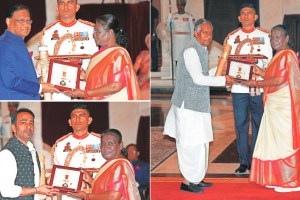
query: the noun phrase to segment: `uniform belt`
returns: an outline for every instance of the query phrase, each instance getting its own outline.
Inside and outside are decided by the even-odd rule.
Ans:
[[[190,35],[190,32],[174,32],[174,34],[185,35]]]

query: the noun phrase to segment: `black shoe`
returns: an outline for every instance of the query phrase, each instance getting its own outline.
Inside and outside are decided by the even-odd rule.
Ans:
[[[197,185],[198,184],[189,183],[189,185],[187,185],[183,183],[181,183],[180,190],[183,191],[195,193],[203,193],[204,191],[205,190]]]
[[[235,174],[249,174],[249,170],[247,165],[243,164],[241,164],[238,169],[235,170]]]
[[[249,165],[248,167],[249,173],[251,169],[251,165]]]
[[[199,184],[196,184],[200,187],[210,187],[214,184],[213,183],[201,181]]]

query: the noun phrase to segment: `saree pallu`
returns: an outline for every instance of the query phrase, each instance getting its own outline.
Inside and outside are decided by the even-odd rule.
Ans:
[[[99,170],[94,180],[95,180],[93,184],[92,190],[92,194],[107,192],[117,192],[121,193],[121,200],[140,200],[140,196],[137,187],[135,179],[134,170],[131,164],[128,160],[124,159],[115,159],[111,160],[108,160]]]
[[[128,53],[125,48],[119,47],[109,47],[94,54],[88,67],[86,74],[86,85],[85,90],[89,90],[97,88],[110,83],[118,82],[123,84],[122,89],[118,93],[107,96],[89,97],[85,97],[86,100],[105,100],[106,98],[110,100],[137,100],[141,99],[140,91],[135,73],[133,69],[132,63],[130,57]]]
[[[265,81],[273,77],[286,77],[286,83],[277,87],[264,87],[264,113],[262,118],[258,135],[253,155],[250,177],[249,176],[250,182],[254,182],[260,185],[268,185],[284,187],[300,187],[300,169],[299,130],[299,117],[300,75],[299,64],[296,58],[295,53],[290,50],[284,50],[279,52],[274,56],[269,65],[266,72]]]

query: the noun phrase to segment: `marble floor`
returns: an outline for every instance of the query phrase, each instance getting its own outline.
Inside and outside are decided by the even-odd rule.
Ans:
[[[208,170],[207,177],[235,177],[234,173],[235,169],[239,166],[239,163],[231,162],[229,157],[229,162],[225,163],[216,163],[212,162],[235,140],[234,122],[233,117],[232,100],[230,94],[222,94],[218,95],[211,95],[211,107],[212,119],[214,135],[214,141],[210,143],[209,164]],[[171,94],[153,94],[151,104],[151,127],[163,127],[165,119],[171,104],[170,103]],[[163,177],[172,176],[179,177],[180,175],[177,162],[177,156],[176,152],[175,152],[153,169],[151,172],[152,177]],[[247,175],[243,175],[242,177],[247,177]]]

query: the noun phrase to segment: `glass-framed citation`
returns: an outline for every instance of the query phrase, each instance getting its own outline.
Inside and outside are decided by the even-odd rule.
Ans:
[[[253,64],[257,63],[259,59],[260,60],[268,59],[267,57],[261,54],[243,54],[241,55],[229,55],[228,57],[227,66],[226,75],[229,75],[234,78],[237,82],[246,81],[251,79],[253,74]]]
[[[80,80],[80,66],[81,65],[70,62],[65,62],[60,60],[50,59],[49,69],[48,76],[48,83],[52,84],[58,89],[62,91],[75,89],[79,88]]]
[[[50,182],[49,185],[50,185],[62,192],[66,193],[67,192],[74,192],[80,190],[82,185],[83,173],[80,168],[67,167],[65,166],[53,165]]]
[[[228,63],[227,69],[227,73],[226,74],[232,77],[237,81],[246,81],[251,79],[252,78],[253,70],[253,66],[251,66],[251,64],[241,62],[233,61],[229,60]]]

